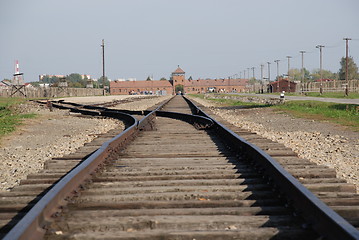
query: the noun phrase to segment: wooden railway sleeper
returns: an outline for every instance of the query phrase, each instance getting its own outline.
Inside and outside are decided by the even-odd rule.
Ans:
[[[278,164],[266,153],[262,151],[257,147],[237,136],[231,131],[227,131],[222,125],[212,119],[213,125],[212,126],[214,130],[219,132],[221,136],[231,140],[231,148],[237,150],[240,145],[241,150],[245,150],[252,159],[259,162],[265,166],[262,168],[267,175],[277,171],[282,173],[286,178],[282,176],[272,175],[273,181],[278,187],[278,191],[290,200],[287,200],[307,219],[309,219],[309,223],[317,230],[325,235],[325,231],[329,231],[328,239],[337,239],[338,237],[350,239],[355,239],[359,236],[357,231],[342,221],[342,219],[331,210],[327,208],[320,202],[308,191],[304,188],[292,177],[286,173],[282,167]],[[308,216],[308,210],[312,213],[314,212],[320,220],[325,222],[325,224],[320,224],[310,216]],[[334,223],[331,223],[322,215],[324,211],[324,214],[329,213],[330,217],[335,221],[341,223],[340,227]],[[286,188],[290,185],[296,185],[296,190],[289,190]],[[207,119],[211,119],[210,117],[198,109],[194,111],[203,114]],[[304,207],[300,206],[298,199],[304,200]],[[117,147],[110,146],[113,151],[118,151]],[[315,202],[317,206],[313,207],[311,202]],[[302,197],[305,195],[305,196],[311,198],[309,200]],[[5,239],[13,239],[9,236],[6,236]],[[42,233],[35,233],[41,235],[32,235],[35,236],[41,236]],[[97,151],[95,154],[100,155]],[[126,135],[130,130],[126,131]],[[110,155],[114,155],[112,151]],[[128,138],[124,137],[127,141]]]

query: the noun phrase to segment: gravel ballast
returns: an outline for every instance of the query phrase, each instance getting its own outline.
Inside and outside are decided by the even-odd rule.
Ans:
[[[331,123],[299,118],[295,118],[287,114],[279,113],[272,109],[268,108],[240,109],[227,109],[203,99],[195,98],[194,100],[207,107],[211,108],[213,112],[236,126],[256,133],[264,137],[283,144],[298,154],[301,158],[310,160],[310,161],[333,168],[337,171],[337,177],[345,179],[349,182],[355,184],[358,192],[359,190],[359,133]]]
[[[1,169],[0,176],[0,191],[6,191],[16,185],[29,174],[34,173],[42,169],[45,161],[54,157],[60,157],[70,153],[95,138],[99,134],[104,133],[114,128],[123,128],[122,123],[113,119],[93,118],[83,118],[76,114],[71,114],[67,111],[54,109],[52,113],[46,108],[33,103],[28,103],[21,112],[35,112],[40,116],[26,121],[16,132],[2,139],[0,155],[0,165]],[[196,98],[195,100],[204,105],[211,108],[214,113],[219,115],[234,125],[249,130],[269,139],[282,143],[297,153],[301,157],[336,169],[338,177],[343,178],[356,185],[359,191],[359,133],[348,130],[333,124],[305,119],[294,118],[286,114],[279,114],[268,108],[254,109],[228,109],[217,106],[206,100]],[[144,110],[170,97],[166,96],[131,101],[113,107],[118,109],[137,110]],[[74,98],[70,101],[84,103],[98,101],[98,96],[96,99]]]
[[[29,174],[37,172],[43,168],[43,163],[48,160],[55,157],[60,157],[75,152],[78,148],[91,141],[99,134],[105,133],[114,128],[124,128],[122,122],[109,118],[85,118],[78,114],[73,114],[66,110],[61,110],[55,109],[51,112],[45,107],[31,102],[29,102],[18,107],[17,111],[23,113],[31,112],[38,114],[37,118],[24,120],[23,124],[17,128],[15,132],[1,139],[0,162],[0,191],[5,191],[9,190],[16,185]],[[144,110],[168,98],[170,96],[145,98],[140,100],[130,96],[123,96],[111,97],[107,96],[103,98],[97,97],[92,98],[88,97],[64,99],[68,101],[84,104],[89,104],[97,101],[102,102],[125,99],[131,99],[113,108],[132,110]]]

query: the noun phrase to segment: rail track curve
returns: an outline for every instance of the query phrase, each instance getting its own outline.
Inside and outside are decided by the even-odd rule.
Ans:
[[[150,111],[121,111],[99,106],[87,106],[61,102],[53,103],[53,107],[64,108],[86,115],[113,117],[123,120],[127,128],[120,133],[109,135],[94,145],[94,152],[86,157],[58,159],[53,169],[28,179],[28,184],[48,184],[39,188],[35,199],[21,186],[2,198],[0,214],[4,220],[8,215],[13,217],[12,223],[3,225],[4,239],[209,239],[359,239],[358,196],[351,186],[335,178],[331,170],[312,165],[307,169],[293,156],[269,143],[250,137],[242,137],[203,111],[187,98],[177,96]],[[263,146],[271,146],[275,153],[262,150]],[[61,165],[66,165],[66,170],[55,169]],[[10,206],[11,201],[20,201],[14,207]],[[272,156],[282,156],[279,160]],[[254,145],[250,140],[256,139]]]

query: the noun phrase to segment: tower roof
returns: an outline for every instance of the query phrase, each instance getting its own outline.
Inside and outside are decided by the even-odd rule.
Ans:
[[[179,66],[178,64],[178,68],[172,73],[180,74],[184,74],[185,73]]]

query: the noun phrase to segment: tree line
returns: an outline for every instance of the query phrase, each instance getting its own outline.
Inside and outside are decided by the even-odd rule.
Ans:
[[[42,83],[49,84],[54,87],[60,86],[59,85],[61,81],[66,81],[68,86],[68,87],[77,88],[86,88],[90,83],[95,88],[102,88],[103,86],[103,79],[102,77],[96,81],[94,81],[90,79],[89,80],[85,74],[84,78],[83,76],[77,73],[73,73],[68,75],[61,79],[59,77],[46,75],[42,77],[41,81],[39,82],[35,82],[31,83],[34,85],[38,85]],[[109,86],[109,82],[106,76],[105,78],[105,86]]]
[[[315,69],[311,72],[304,68],[304,81],[315,81],[321,79],[321,75],[323,80],[324,79],[343,80],[345,80],[346,64],[346,58],[342,56],[340,63],[340,68],[338,72],[336,73],[330,72],[332,71],[322,69],[322,71],[319,70],[321,69]],[[359,79],[359,75],[358,68],[352,57],[348,57],[348,79],[350,80],[355,79]],[[300,69],[289,69],[289,74],[292,80],[297,81],[301,81],[302,79],[302,70]]]

